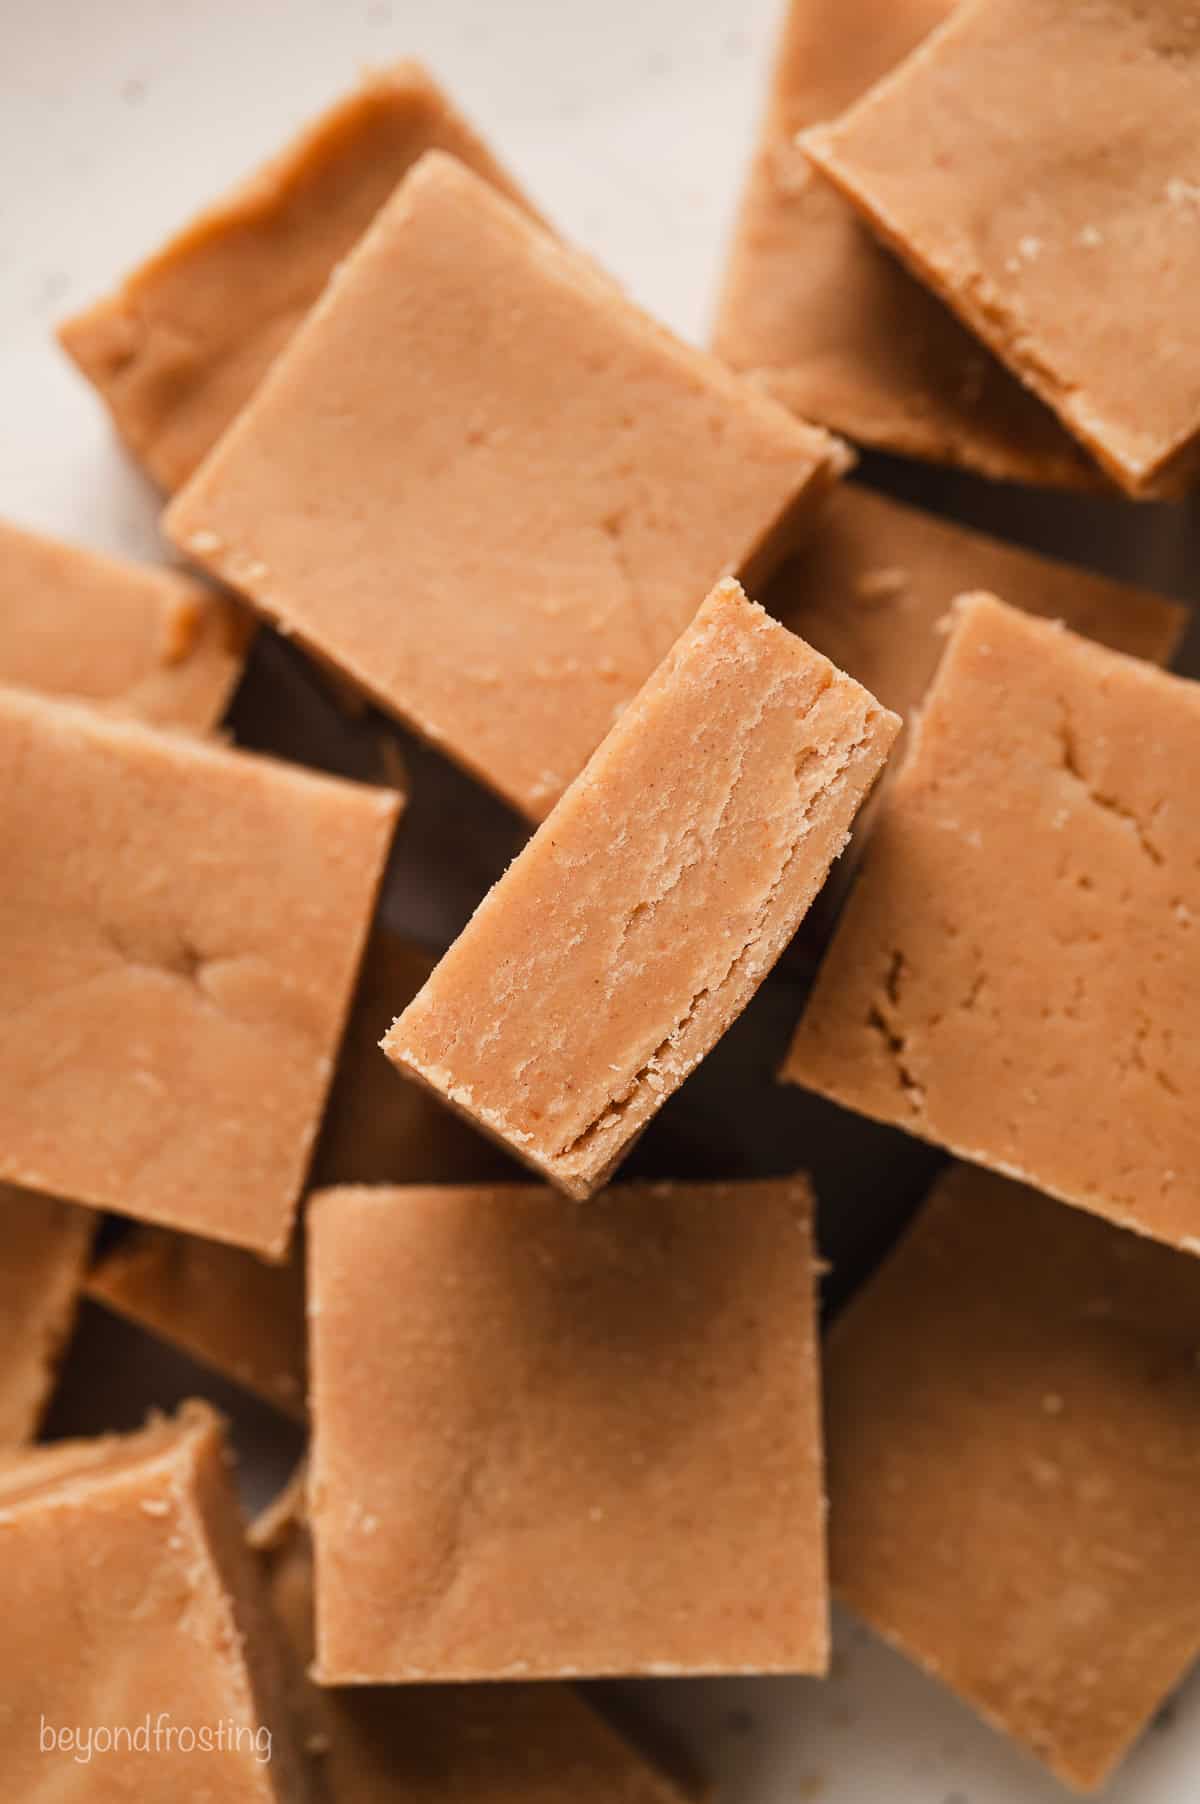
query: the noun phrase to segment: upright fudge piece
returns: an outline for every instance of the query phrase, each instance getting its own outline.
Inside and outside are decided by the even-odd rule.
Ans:
[[[52,1388],[60,1354],[70,1335],[98,1218],[88,1211],[0,1184],[0,1234],[4,1246],[0,1261],[0,1451],[28,1440],[35,1434]]]
[[[158,1422],[134,1437],[55,1445],[0,1465],[0,1600],[5,1626],[5,1692],[0,1704],[0,1766],[11,1798],[136,1797],[144,1804],[177,1804],[181,1798],[219,1797],[231,1804],[306,1804],[312,1796],[285,1706],[286,1666],[259,1572],[248,1550],[226,1468],[221,1426],[208,1410],[194,1404],[175,1422]]]
[[[823,1671],[827,1661],[827,1615],[810,1192],[802,1179],[750,1183],[616,1188],[587,1210],[570,1209],[544,1187],[349,1189],[320,1193],[310,1211],[310,1300],[314,1433],[310,1494],[317,1577],[317,1677],[325,1684],[738,1671]]]
[[[192,223],[107,297],[60,327],[60,342],[102,396],[123,439],[159,486],[171,491],[185,481],[249,400],[273,361],[320,295],[332,271],[345,257],[409,168],[431,147],[450,152],[517,201],[521,196],[479,138],[419,64],[404,62],[372,74],[260,171]]]
[[[826,1355],[831,1507],[831,1563],[835,1590],[867,1621],[1041,1758],[1067,1783],[1086,1790],[1101,1784],[1200,1652],[1200,1566],[1195,1537],[1195,1500],[1200,1479],[1200,1265],[978,1169],[959,1167],[943,1179],[903,1243],[834,1326]]]
[[[239,421],[166,515],[172,538],[528,816],[544,817],[720,577],[781,555],[813,500],[845,464],[841,446],[750,391],[716,361],[679,343],[627,301],[616,287],[452,159],[431,152],[403,183]]]
[[[952,0],[791,0],[756,153],[735,234],[715,335],[717,353],[790,408],[874,448],[966,466],[994,478],[1076,486],[1097,483],[1100,475],[1051,412],[877,242],[837,190],[810,169],[796,134],[842,112],[906,56],[953,10]]]
[[[569,1686],[552,1684],[457,1685],[345,1690],[320,1689],[301,1678],[301,1704],[326,1790],[334,1804],[379,1804],[402,1796],[410,1804],[588,1804],[680,1804],[684,1794],[640,1755]],[[286,1515],[270,1529],[263,1551],[273,1603],[289,1634],[299,1667],[306,1669],[314,1656],[312,1551],[306,1526],[293,1515]]]
[[[302,1249],[297,1245],[286,1266],[271,1265],[241,1248],[150,1226],[137,1226],[96,1266],[87,1283],[88,1296],[239,1383],[292,1416],[306,1415],[307,1373]],[[467,1182],[504,1175],[507,1163],[501,1151],[417,1085],[399,1086],[377,1047],[380,1035],[392,1018],[398,998],[415,994],[435,962],[418,947],[379,926],[371,935],[313,1166],[315,1183]]]
[[[830,500],[808,546],[781,570],[765,595],[766,605],[787,625],[907,721],[923,699],[941,658],[954,599],[966,591],[986,589],[1001,595],[1027,612],[1062,621],[1077,632],[1130,655],[1165,665],[1178,647],[1189,618],[1187,610],[1159,596],[985,536],[888,499],[858,485],[845,485]]]
[[[382,1043],[390,1059],[461,1109],[569,1195],[584,1199],[604,1183],[651,1118],[742,1010],[791,937],[846,842],[855,813],[877,776],[900,722],[728,583],[719,586],[548,820],[507,871]]]
[[[1200,269],[1200,179],[1193,121],[1200,98],[1200,15],[1173,0],[1081,6],[1076,0],[967,0],[913,56],[833,124],[805,135],[806,152],[878,232],[1058,416],[1119,483],[1134,495],[1192,476],[1200,428],[1200,344],[1192,326]]]
[[[1200,912],[1200,689],[982,596],[965,601],[904,766],[891,785],[855,888],[784,1068],[785,1077],[1147,1234],[1200,1253],[1200,1120],[1191,1102],[1200,1086],[1200,967],[1195,944]]]
[[[113,559],[35,534],[0,521],[0,684],[31,689],[104,706],[155,723],[206,731],[219,721],[242,670],[248,636],[247,622],[236,605],[181,572]]]
[[[0,1179],[281,1255],[310,1156],[397,809],[397,797],[17,691],[0,689],[0,863],[6,874],[0,915]]]

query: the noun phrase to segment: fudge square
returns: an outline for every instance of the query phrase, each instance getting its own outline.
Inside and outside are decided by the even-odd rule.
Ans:
[[[238,606],[182,572],[138,564],[97,554],[0,521],[0,684],[42,691],[135,715],[152,724],[177,725],[203,733],[217,724],[243,671],[249,626]]]
[[[798,133],[842,112],[913,50],[952,10],[952,0],[791,0],[777,57],[763,125],[734,236],[714,338],[716,352],[793,410],[874,448],[965,466],[997,479],[1089,487],[1100,481],[1098,471],[1054,415],[878,242],[835,188],[812,170],[796,141]]]
[[[1200,93],[1200,14],[1174,0],[1082,6],[1077,0],[967,0],[910,58],[834,123],[814,128],[801,140],[813,161],[910,265],[1059,417],[1114,478],[1133,495],[1189,476],[1200,426],[1200,348],[1192,324],[1200,271],[1200,175],[1193,122]]]
[[[307,1804],[312,1797],[286,1709],[287,1661],[258,1567],[248,1549],[227,1469],[222,1426],[207,1408],[197,1404],[132,1436],[49,1446],[8,1460],[0,1468],[0,1600],[5,1626],[3,1695],[0,1699],[0,1766],[11,1798],[137,1798],[147,1804],[173,1804],[183,1798],[218,1797],[233,1804]]]
[[[4,1249],[0,1264],[0,1452],[33,1438],[51,1393],[61,1354],[70,1336],[98,1219],[91,1211],[0,1184],[0,1230]]]
[[[553,813],[500,880],[382,1043],[390,1059],[470,1117],[568,1195],[585,1199],[606,1181],[648,1122],[746,1005],[788,942],[847,842],[854,817],[883,764],[900,722],[727,581],[716,589]]]
[[[785,1064],[784,1077],[1146,1234],[1200,1253],[1200,1119],[1191,1103],[1200,1082],[1200,965],[1195,944],[1200,920],[1200,688],[984,597],[965,599],[907,759],[891,784],[854,890]]]
[[[775,559],[847,458],[841,446],[751,391],[715,360],[678,342],[626,300],[618,288],[454,160],[434,151],[405,179],[249,407],[165,516],[171,538],[529,817],[543,818],[720,577]]]
[[[0,690],[0,1019],[0,1179],[282,1256],[312,1148],[398,807],[398,797],[20,691]]]
[[[1079,1789],[1100,1785],[1200,1652],[1200,1610],[1195,1525],[1200,1468],[1200,1265],[979,1168],[960,1166],[943,1178],[899,1248],[835,1323],[826,1349],[826,1409],[830,1475],[830,1557],[834,1589],[859,1615]]]
[[[1187,629],[1188,611],[1164,597],[989,537],[903,505],[856,484],[844,484],[830,498],[808,545],[782,568],[766,591],[765,603],[778,618],[907,721],[920,704],[938,668],[953,601],[966,591],[985,590],[1002,595],[1028,612],[1063,621],[1072,630],[1128,654],[1163,664],[1168,663]]]
[[[514,185],[473,130],[421,66],[407,60],[371,74],[263,168],[191,223],[106,297],[59,327],[59,341],[108,406],[119,434],[156,483],[170,492],[190,475],[249,399],[326,284],[408,169],[431,147],[450,152],[518,201]]]
[[[309,1292],[314,1439],[309,1497],[317,1562],[317,1678],[322,1684],[751,1671],[823,1672],[828,1660],[823,1487],[817,1390],[810,1190],[802,1179],[724,1184],[617,1187],[587,1209],[568,1208],[545,1187],[346,1188],[317,1194],[310,1210]]]
[[[315,1654],[312,1549],[306,1525],[290,1505],[254,1527],[251,1540],[261,1549],[276,1614],[287,1630],[298,1670],[300,1709],[310,1727],[309,1745],[320,1750],[317,1762],[328,1795],[339,1804],[375,1804],[402,1796],[410,1804],[591,1804],[678,1804],[688,1794],[648,1761],[568,1684],[541,1683],[328,1689],[315,1687],[304,1676]]]

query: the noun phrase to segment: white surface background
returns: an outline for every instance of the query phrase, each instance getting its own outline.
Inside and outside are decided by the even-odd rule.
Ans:
[[[116,452],[99,409],[51,342],[50,323],[96,294],[345,87],[362,64],[413,53],[428,61],[561,229],[597,254],[637,297],[690,337],[703,338],[767,70],[776,12],[774,0],[432,0],[198,0],[0,0],[0,513],[112,549],[142,552],[155,546],[153,499]],[[1066,1795],[935,1686],[854,1626],[841,1623],[833,1680],[700,1683],[653,1687],[654,1708],[681,1726],[732,1804],[1050,1804]],[[1200,1684],[1193,1684],[1153,1732],[1110,1793],[1113,1804],[1193,1804],[1200,1795]]]

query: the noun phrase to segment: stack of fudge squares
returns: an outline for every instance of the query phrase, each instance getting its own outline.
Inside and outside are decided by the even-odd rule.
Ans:
[[[1076,1789],[1102,1784],[1200,1653],[1200,685],[1166,673],[1187,621],[1171,601],[906,508],[851,477],[854,447],[1102,498],[1182,496],[1198,476],[1200,251],[1200,14],[1176,0],[792,0],[708,353],[678,342],[550,224],[419,65],[378,72],[59,334],[165,503],[179,567],[142,567],[0,527],[0,1212],[0,1606],[6,1623],[0,1770],[12,1799],[58,1798],[84,1769],[92,1798],[334,1804],[679,1804],[701,1789],[578,1680],[828,1671],[830,1592]],[[247,1530],[222,1417],[199,1399],[131,1433],[45,1439],[42,1432],[81,1300],[119,1315],[295,1420],[309,1438],[297,1477]],[[799,1125],[782,1165],[708,1156],[698,1174],[625,1159],[759,991],[797,996],[774,1099]],[[926,1197],[821,1338],[812,1164],[843,1110],[930,1145]],[[447,950],[401,933],[390,898],[424,879],[403,818],[430,768],[429,746],[519,817],[518,851]],[[222,724],[249,660],[269,679],[278,636],[311,666],[322,709],[381,748],[356,779],[241,745]],[[818,969],[807,997],[770,975],[802,927]]]

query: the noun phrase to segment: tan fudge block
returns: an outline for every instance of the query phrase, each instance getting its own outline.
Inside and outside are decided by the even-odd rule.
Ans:
[[[231,1804],[301,1804],[312,1797],[284,1705],[287,1668],[259,1574],[248,1551],[226,1468],[220,1424],[206,1408],[194,1404],[175,1422],[161,1422],[132,1437],[56,1445],[0,1466],[0,1599],[4,1620],[4,1682],[0,1710],[0,1763],[9,1797],[33,1800],[82,1795],[98,1799],[137,1797],[142,1804],[177,1804],[181,1798],[219,1797]],[[90,1738],[63,1744],[60,1735]]]
[[[717,578],[781,554],[813,500],[845,464],[843,448],[748,389],[713,359],[676,341],[587,264],[451,158],[431,152],[401,185],[240,420],[166,514],[170,537],[524,813],[542,818],[685,626]]]
[[[397,811],[397,797],[13,690],[0,690],[0,859],[7,877],[0,903],[0,1082],[0,1179],[280,1255],[287,1244],[296,1200],[307,1167]]]
[[[88,1297],[225,1376],[294,1418],[306,1419],[306,1342],[303,1261],[297,1247],[286,1264],[271,1264],[245,1249],[148,1225],[135,1226],[94,1269],[87,1283]]]
[[[64,347],[104,400],[125,443],[162,489],[174,490],[192,473],[246,403],[342,261],[411,165],[432,147],[450,152],[514,199],[521,199],[511,181],[452,103],[417,63],[403,62],[372,74],[257,173],[201,216],[127,277],[115,292],[62,325],[59,335]]]
[[[88,1211],[0,1184],[0,1231],[4,1250],[0,1262],[0,1451],[33,1438],[53,1387],[60,1355],[71,1333],[98,1218]]]
[[[352,1189],[320,1193],[309,1215],[314,1436],[310,1493],[317,1576],[317,1675],[325,1683],[825,1669],[828,1648],[810,1191],[800,1179],[756,1183],[620,1187],[584,1211],[540,1187]]]
[[[300,1680],[300,1697],[324,1786],[335,1804],[392,1804],[401,1795],[409,1804],[561,1804],[566,1797],[576,1804],[679,1804],[685,1794],[645,1759],[569,1686],[549,1683],[322,1689]],[[306,1527],[291,1514],[271,1530],[263,1555],[275,1609],[288,1631],[299,1667],[306,1668],[314,1655],[312,1548]]]
[[[1188,610],[1158,595],[990,538],[848,483],[832,496],[808,545],[781,570],[765,595],[766,604],[786,625],[877,696],[882,703],[908,721],[923,699],[942,655],[954,599],[970,590],[990,590],[1030,613],[1062,621],[1074,631],[1130,655],[1165,665],[1177,649],[1189,620]]]
[[[853,893],[786,1062],[783,1076],[1121,1223],[1200,1253],[1200,1121],[1190,1103],[1200,1084],[1200,969],[1194,945],[1200,911],[1200,687],[1099,647],[983,596],[964,602],[906,762],[891,785]]]
[[[856,812],[878,774],[900,723],[728,582],[717,589],[554,812],[498,883],[382,1043],[387,1054],[571,1196],[586,1198],[607,1179],[649,1121],[745,1006],[788,942],[845,844]]]
[[[1179,475],[1200,433],[1200,351],[1192,324],[1200,271],[1200,196],[1193,120],[1200,95],[1200,16],[1170,0],[1081,6],[1077,0],[968,0],[911,58],[835,122],[807,133],[804,147],[817,166],[865,216],[875,230],[1061,420],[1123,488],[1136,495]]]
[[[1200,1653],[1200,1590],[1196,1585],[1195,1501],[1200,1480],[1200,1265],[979,1169],[959,1167],[941,1181],[900,1247],[834,1325],[825,1354],[834,1588],[861,1616],[1075,1786],[1090,1790],[1105,1778]]]
[[[911,52],[952,11],[952,0],[791,0],[773,74],[758,146],[738,219],[713,340],[719,355],[793,410],[877,449],[965,466],[994,478],[1070,486],[1095,485],[1100,475],[1051,412],[872,236],[840,193],[810,169],[796,134],[842,112]]]
[[[178,725],[203,733],[219,722],[244,667],[249,623],[236,605],[183,573],[109,558],[0,522],[0,684],[33,689],[111,708],[159,725]]]
[[[306,1416],[307,1374],[303,1263],[299,1245],[286,1266],[270,1265],[244,1249],[148,1226],[135,1227],[97,1266],[86,1283],[89,1297],[222,1373],[292,1416]],[[503,1175],[508,1165],[501,1151],[417,1085],[400,1086],[378,1049],[379,1038],[392,1019],[398,999],[413,995],[432,971],[434,960],[420,948],[379,926],[370,938],[313,1165],[313,1183],[464,1182]]]

